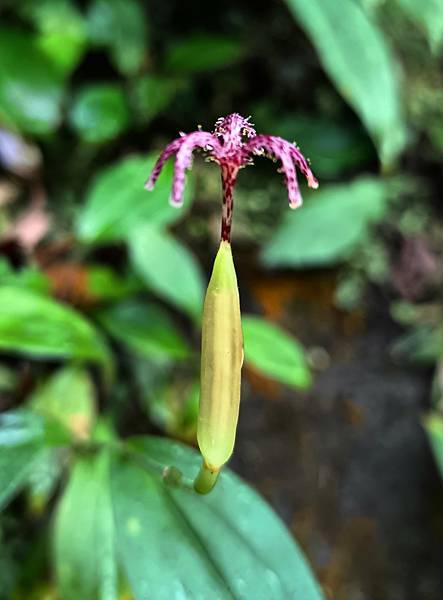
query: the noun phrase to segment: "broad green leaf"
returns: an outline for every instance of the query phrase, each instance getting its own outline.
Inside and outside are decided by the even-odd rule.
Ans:
[[[110,600],[117,599],[117,570],[115,550],[113,518],[109,490],[109,458],[106,452],[97,455],[77,459],[57,510],[54,533],[54,547],[56,574],[60,592],[64,600]]]
[[[138,228],[133,234],[129,241],[132,264],[149,289],[198,320],[202,307],[204,287],[202,274],[199,264],[189,250],[171,236],[151,226],[147,225]]]
[[[108,47],[113,61],[116,66],[123,74],[131,75],[137,72],[142,65],[147,49],[147,30],[146,26],[147,16],[142,3],[132,0],[93,0],[88,10],[88,28],[91,41],[97,45]]]
[[[133,350],[148,357],[155,356],[164,356],[176,359],[186,358],[190,352],[188,345],[165,311],[153,304],[135,300],[128,300],[121,303],[99,311],[94,315],[110,334]]]
[[[271,508],[251,489],[227,469],[223,471],[216,489],[207,496],[199,496],[193,490],[162,484],[161,474],[165,466],[177,467],[188,477],[195,477],[202,459],[196,452],[182,445],[164,439],[144,438],[134,442],[132,447],[137,453],[134,459],[115,460],[111,473],[111,486],[118,551],[136,600],[180,598],[197,598],[279,600],[298,598],[305,600],[320,600],[322,596],[300,550]]]
[[[17,271],[10,267],[9,263],[5,260],[0,259],[0,280],[2,285],[17,287],[23,287],[34,292],[39,293],[44,295],[48,295],[50,290],[50,284],[46,275],[36,267],[26,267]]]
[[[424,425],[439,471],[443,479],[443,418],[440,413],[432,412],[424,420]]]
[[[381,219],[384,215],[387,204],[386,185],[380,179],[362,178],[347,185],[337,185],[325,187],[306,197],[303,207],[294,211],[287,211],[274,236],[262,251],[262,260],[268,266],[293,266],[300,267],[333,265],[349,257],[357,245],[364,242],[371,224]]]
[[[143,186],[158,157],[156,152],[147,157],[133,156],[124,159],[106,169],[96,177],[87,193],[85,203],[77,222],[77,231],[81,240],[90,243],[96,243],[120,240],[131,237],[135,228],[144,223],[161,226],[171,223],[182,217],[184,213],[183,209],[178,210],[170,205],[168,201],[171,191],[173,167],[172,160],[165,166],[152,192],[147,192]],[[185,194],[185,207],[189,205],[192,176],[188,173]]]
[[[99,334],[85,318],[74,310],[53,300],[18,287],[0,286],[0,350],[5,352],[17,352],[37,358],[65,358],[90,361],[101,363],[109,369],[111,356],[108,349]]]
[[[45,510],[54,494],[58,483],[63,472],[65,463],[64,456],[64,449],[57,449],[49,447],[42,450],[39,454],[38,460],[32,463],[32,469],[27,482],[28,488],[27,492],[28,504],[33,515],[41,516]]]
[[[323,66],[338,90],[358,114],[376,143],[382,164],[390,165],[403,148],[405,143],[405,130],[400,103],[399,87],[397,67],[382,32],[373,20],[355,0],[342,0],[335,2],[328,0],[286,0],[291,11],[305,30],[316,49]]]
[[[34,392],[29,402],[35,412],[51,418],[59,422],[77,439],[88,439],[95,420],[96,409],[93,384],[87,371],[79,367],[68,366],[59,370]]]
[[[119,300],[138,291],[142,288],[140,282],[130,275],[120,276],[111,268],[101,265],[94,265],[88,264],[87,270],[88,292],[93,300],[102,302],[107,301]]]
[[[72,126],[83,140],[90,143],[101,143],[112,140],[126,129],[130,120],[130,113],[125,96],[121,87],[117,84],[96,83],[85,87],[77,94],[69,114],[69,120]]]
[[[231,64],[241,59],[244,53],[243,46],[239,41],[229,37],[197,33],[187,38],[170,45],[165,58],[165,67],[171,71],[182,73],[190,73],[220,68]]]
[[[37,45],[61,74],[65,75],[70,73],[78,64],[86,47],[86,28],[84,19],[71,0],[40,0],[36,2],[26,0],[18,7],[24,17],[28,18],[39,31],[36,41]]]
[[[402,7],[414,21],[424,28],[428,39],[431,50],[436,53],[441,49],[443,40],[443,0],[397,0]]]
[[[0,416],[0,509],[4,506],[25,486],[32,471],[47,446],[65,441],[58,430],[46,424],[43,418],[30,412],[22,411],[5,413]]]
[[[171,102],[180,86],[180,82],[175,79],[160,76],[151,74],[146,74],[131,82],[130,97],[139,122],[146,122],[151,120],[164,110]]]
[[[31,34],[10,28],[0,28],[0,116],[1,120],[16,127],[21,131],[32,134],[39,135],[47,134],[55,130],[59,124],[61,115],[62,85],[62,79],[54,66],[38,47],[35,37]]]
[[[260,372],[274,379],[295,387],[305,388],[311,385],[311,377],[303,349],[299,342],[279,327],[258,317],[248,316],[242,316],[242,325],[244,340],[245,361]]]

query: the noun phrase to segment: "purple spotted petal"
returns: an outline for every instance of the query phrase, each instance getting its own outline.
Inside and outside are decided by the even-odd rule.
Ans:
[[[213,135],[207,132],[201,131],[196,131],[181,138],[181,143],[176,158],[174,170],[174,175],[171,199],[171,204],[179,207],[182,203],[183,192],[185,181],[185,171],[191,167],[192,163],[192,153],[197,148],[203,148],[210,147],[212,153],[218,145],[218,141],[214,139]]]
[[[264,135],[258,135],[247,142],[244,149],[248,152],[258,153],[262,152],[267,156],[271,158],[280,160],[281,166],[280,170],[283,174],[288,191],[290,208],[296,208],[300,206],[302,202],[295,169],[296,164],[307,180],[309,187],[316,189],[318,187],[318,183],[311,170],[306,160],[296,146],[279,137]]]
[[[218,163],[221,169],[223,196],[222,227],[222,239],[229,241],[230,237],[233,206],[233,191],[239,169],[252,163],[252,154],[263,154],[281,162],[280,170],[283,174],[291,208],[295,208],[301,205],[302,201],[297,180],[296,168],[297,166],[306,178],[309,186],[316,189],[319,185],[311,170],[307,161],[296,146],[279,137],[264,135],[257,135],[253,125],[237,112],[217,120],[213,134],[199,130],[180,137],[169,144],[161,154],[145,186],[148,190],[152,189],[166,161],[171,155],[176,154],[171,202],[175,206],[181,206],[185,179],[185,173],[192,163],[192,155],[195,148],[203,148],[209,158]]]
[[[165,148],[158,159],[149,177],[145,184],[145,188],[149,191],[153,189],[157,179],[160,174],[163,167],[165,163],[171,156],[177,152],[180,147],[182,143],[184,138],[179,138],[168,144]]]

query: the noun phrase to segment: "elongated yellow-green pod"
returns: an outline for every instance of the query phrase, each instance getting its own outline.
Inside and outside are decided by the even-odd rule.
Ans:
[[[212,489],[222,466],[227,462],[233,452],[239,411],[241,378],[241,369],[243,361],[243,342],[239,296],[236,276],[230,243],[222,240],[215,260],[212,274],[205,298],[203,314],[201,368],[201,385],[197,436],[199,447],[203,457],[203,465],[194,485],[197,492],[206,493]]]

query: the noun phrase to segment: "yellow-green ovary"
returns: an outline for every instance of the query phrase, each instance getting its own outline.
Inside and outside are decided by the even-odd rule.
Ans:
[[[200,449],[208,468],[217,472],[229,458],[233,451],[239,411],[241,378],[241,369],[243,361],[243,343],[238,286],[230,244],[222,240],[216,257],[204,304],[202,334],[201,375],[201,388],[197,436]]]

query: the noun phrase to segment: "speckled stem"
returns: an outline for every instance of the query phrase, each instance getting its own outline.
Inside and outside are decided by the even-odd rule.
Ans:
[[[224,241],[230,242],[231,238],[231,231],[233,208],[233,193],[236,181],[238,170],[238,168],[230,165],[223,165],[221,168],[221,173],[223,196],[222,214],[221,235],[221,240]]]

